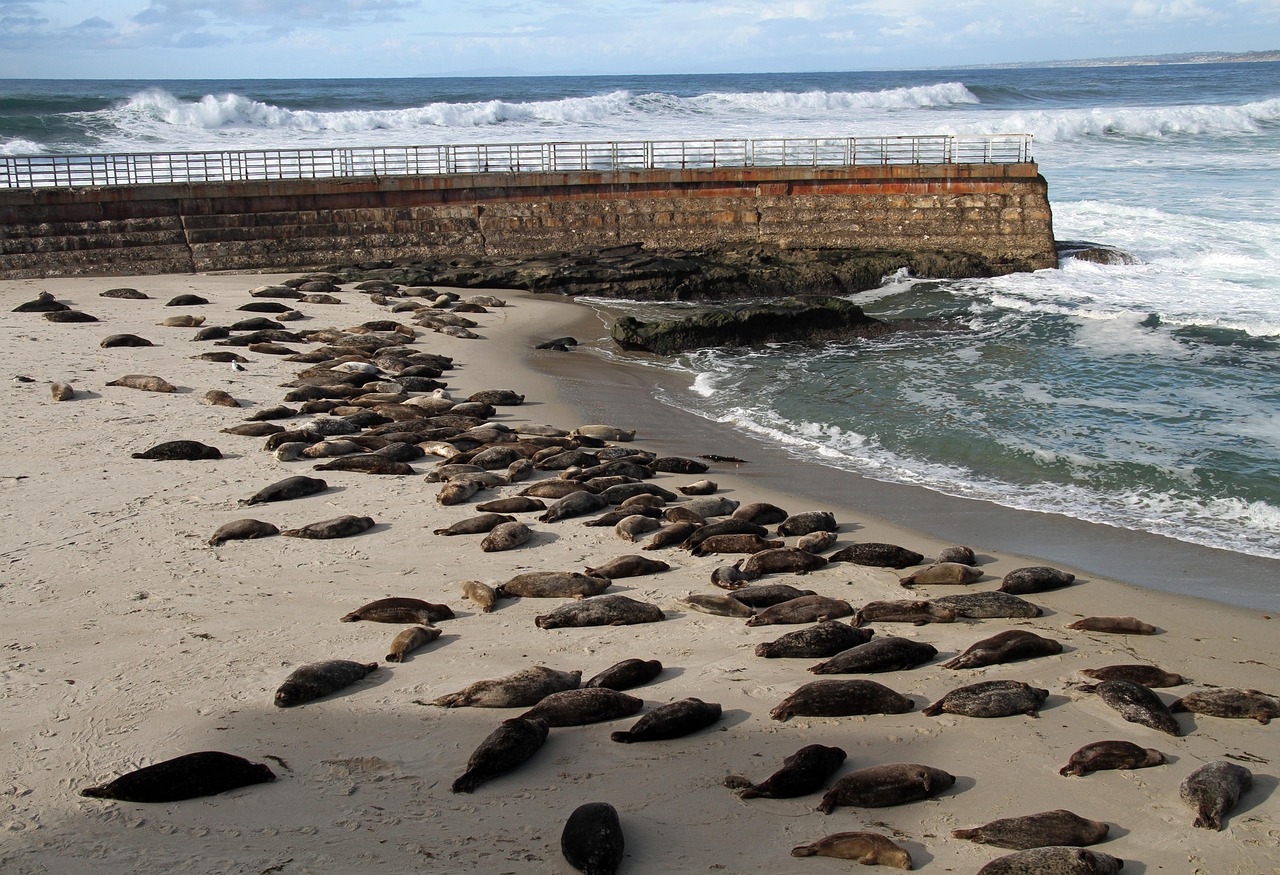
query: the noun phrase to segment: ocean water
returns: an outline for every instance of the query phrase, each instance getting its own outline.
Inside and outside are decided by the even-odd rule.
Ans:
[[[1280,63],[711,76],[232,81],[6,81],[0,85],[0,154],[169,151],[318,146],[652,139],[1032,133],[1036,160],[1048,180],[1057,238],[1103,242],[1134,255],[1134,264],[1104,266],[1066,258],[1058,269],[993,279],[937,282],[901,275],[857,299],[872,315],[933,320],[938,331],[815,348],[800,345],[698,352],[666,365],[685,376],[689,390],[660,399],[767,438],[819,464],[1016,508],[1044,511],[1257,556],[1280,556]],[[641,317],[663,308],[634,304]]]

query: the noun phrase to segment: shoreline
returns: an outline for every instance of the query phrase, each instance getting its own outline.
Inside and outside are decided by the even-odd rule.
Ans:
[[[1064,589],[1026,597],[1045,609],[1038,619],[875,625],[878,634],[932,643],[940,661],[1003,629],[1028,628],[1063,642],[1062,654],[966,672],[937,665],[871,676],[915,701],[907,714],[769,720],[769,710],[811,676],[810,660],[760,659],[753,648],[799,626],[746,627],[740,620],[691,612],[672,601],[687,591],[714,592],[708,573],[733,557],[696,557],[674,548],[647,554],[671,563],[671,571],[616,581],[615,591],[662,606],[667,619],[643,625],[542,630],[532,620],[560,602],[520,598],[483,614],[457,594],[462,580],[502,581],[523,570],[579,569],[640,548],[577,520],[532,524],[534,539],[522,549],[486,555],[472,536],[442,538],[430,530],[475,513],[472,504],[441,508],[423,477],[435,460],[418,460],[411,478],[332,472],[327,493],[245,510],[237,501],[311,464],[275,462],[257,438],[234,438],[219,430],[277,402],[298,365],[256,354],[243,373],[189,357],[211,347],[190,342],[191,330],[155,327],[161,316],[198,311],[220,325],[264,278],[236,275],[0,282],[5,311],[45,289],[104,320],[90,325],[54,325],[33,314],[4,313],[0,329],[12,370],[37,382],[5,384],[8,421],[0,550],[8,569],[0,595],[9,622],[2,667],[12,719],[0,731],[13,771],[0,796],[8,836],[0,867],[23,874],[91,867],[97,872],[509,872],[573,874],[557,844],[566,817],[582,802],[609,801],[621,814],[628,853],[620,871],[848,871],[843,861],[790,862],[789,849],[841,830],[870,829],[891,834],[925,871],[971,872],[1008,851],[951,839],[950,829],[1061,807],[1112,825],[1111,838],[1094,849],[1126,859],[1125,872],[1261,872],[1276,866],[1276,726],[1182,714],[1177,739],[1125,721],[1096,698],[1074,690],[1077,669],[1140,661],[1183,673],[1195,683],[1157,691],[1164,702],[1212,684],[1280,691],[1280,653],[1272,622],[1253,611],[1090,577]],[[741,455],[749,465],[714,465],[706,475],[658,475],[667,489],[708,476],[726,497],[837,513],[840,542],[886,540],[929,553],[950,542],[866,514],[875,494],[838,488],[818,466],[766,455],[754,439],[643,400],[652,378],[581,353],[532,352],[533,343],[574,331],[593,316],[573,302],[502,292],[510,305],[476,317],[483,341],[419,332],[416,347],[455,356],[458,366],[443,377],[454,394],[509,387],[530,397],[519,407],[500,407],[495,422],[576,425],[598,420],[641,429],[634,446],[655,451]],[[618,746],[607,737],[634,719],[554,730],[530,762],[464,796],[448,792],[479,740],[519,709],[436,708],[420,702],[536,664],[592,675],[622,658],[659,658],[667,669],[654,682],[629,692],[652,706],[690,696],[721,703],[725,716],[711,729],[669,742]],[[744,802],[722,785],[726,774],[762,779],[799,746],[837,744],[850,754],[841,773],[879,763],[921,761],[955,773],[957,785],[934,800],[886,808],[815,813],[818,796]],[[402,594],[450,604],[456,613],[437,642],[343,691],[292,710],[272,707],[272,692],[294,667],[320,659],[380,660],[397,627],[336,620],[367,600]],[[80,788],[182,753],[216,747],[270,763],[277,781],[189,802],[145,805],[79,798]],[[1016,678],[1051,692],[1041,717],[924,717],[918,710],[957,686],[988,678]],[[1193,828],[1177,785],[1195,766],[1225,757],[1249,764],[1255,782],[1220,832]],[[760,583],[787,582],[855,603],[950,594],[956,587],[901,588],[897,572],[842,563],[802,577],[771,575]],[[364,535],[331,541],[266,538],[209,548],[204,541],[222,523],[249,515],[290,527],[343,513],[370,513],[378,524]],[[1105,738],[1126,738],[1167,752],[1168,766],[1064,779],[1057,772],[1074,749]],[[211,442],[225,452],[218,461],[144,463],[129,454],[175,436]],[[344,293],[342,307],[306,306],[309,320],[288,326],[352,325],[388,314],[358,294]],[[1150,637],[1064,630],[1063,625],[1089,614],[1136,615],[1163,630]],[[159,373],[181,388],[170,396],[104,386],[122,373]],[[990,591],[1023,557],[991,551],[981,559],[988,577],[968,589]],[[200,391],[221,387],[252,405],[237,411],[197,404]],[[128,330],[152,338],[157,347],[99,349],[99,338]],[[98,290],[126,284],[146,290],[150,301],[99,300]],[[162,309],[165,298],[188,291],[212,300],[195,311]],[[82,395],[68,402],[50,402],[47,381],[70,378]]]

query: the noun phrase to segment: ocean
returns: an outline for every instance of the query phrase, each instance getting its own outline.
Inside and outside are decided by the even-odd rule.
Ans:
[[[873,316],[937,321],[940,331],[812,348],[802,345],[697,352],[664,364],[687,390],[655,390],[659,400],[780,444],[796,457],[873,478],[1019,509],[1045,512],[1258,557],[1280,556],[1280,63],[977,69],[851,73],[352,80],[202,81],[5,81],[0,89],[0,154],[124,152],[551,141],[1030,133],[1041,172],[1047,177],[1057,239],[1105,243],[1133,255],[1131,264],[1105,265],[1065,258],[1058,269],[998,278],[936,281],[898,274],[856,299]],[[641,317],[671,308],[624,304]]]

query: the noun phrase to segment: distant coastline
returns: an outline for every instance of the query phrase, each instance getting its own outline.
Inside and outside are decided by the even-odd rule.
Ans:
[[[1010,69],[1025,68],[1149,66],[1229,63],[1280,62],[1280,49],[1248,52],[1196,52],[1165,54],[1145,56],[1128,56],[1101,58],[1046,61],[1033,61],[991,64],[953,66],[939,69]]]

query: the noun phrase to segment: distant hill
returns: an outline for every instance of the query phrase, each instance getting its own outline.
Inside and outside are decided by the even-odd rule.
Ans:
[[[1280,50],[1246,52],[1200,52],[1139,56],[1049,61],[975,65],[966,65],[967,69],[1000,69],[1038,67],[1147,66],[1191,64],[1259,62],[1280,62]]]

